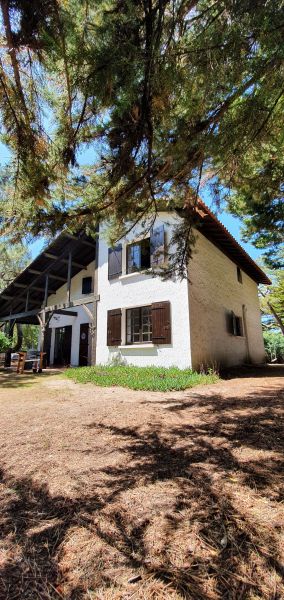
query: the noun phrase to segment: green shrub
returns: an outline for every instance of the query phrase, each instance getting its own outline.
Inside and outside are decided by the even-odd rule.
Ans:
[[[92,383],[96,385],[105,387],[114,386],[120,386],[136,390],[163,391],[182,390],[196,386],[196,385],[214,383],[218,381],[218,377],[215,373],[205,374],[198,373],[189,369],[181,370],[175,367],[170,368],[154,367],[144,367],[107,365],[109,366],[98,365],[93,367],[70,368],[66,372],[66,376],[74,380],[79,383]]]
[[[0,333],[0,352],[4,352],[10,348],[11,346],[11,341],[1,330]]]
[[[284,363],[284,337],[282,333],[270,332],[264,332],[263,337],[264,335],[264,342],[267,360],[270,362],[277,362]]]

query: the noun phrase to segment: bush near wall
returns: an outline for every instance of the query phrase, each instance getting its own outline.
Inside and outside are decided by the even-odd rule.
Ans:
[[[275,362],[284,363],[284,337],[282,333],[272,332],[264,332],[263,337],[264,335],[264,343],[265,347],[266,355],[268,362]]]

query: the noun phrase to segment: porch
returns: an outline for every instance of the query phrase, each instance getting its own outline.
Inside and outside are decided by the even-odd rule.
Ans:
[[[78,322],[79,364],[95,364],[96,338],[96,325],[97,303],[99,297],[96,293],[96,271],[97,261],[96,240],[84,234],[73,235],[65,232],[59,236],[30,264],[7,287],[0,295],[0,327],[11,338],[15,327],[19,328],[23,324],[39,325],[39,343],[38,350],[45,353],[47,367],[52,363],[62,366],[70,365],[71,355],[72,324],[67,320],[76,321],[79,312],[81,317]],[[86,273],[90,263],[94,263],[90,293],[85,294],[83,289],[81,296],[72,297],[72,279],[81,272]],[[11,352],[21,350],[21,341],[18,335],[18,343],[6,353],[5,366],[9,367],[11,363]],[[62,287],[60,297],[65,301],[54,304],[49,304],[49,299],[55,297],[58,289]],[[64,318],[64,323],[62,327],[58,327],[54,319]],[[54,324],[51,329],[52,319]]]

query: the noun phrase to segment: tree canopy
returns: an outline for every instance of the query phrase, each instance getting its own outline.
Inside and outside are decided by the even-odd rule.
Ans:
[[[10,245],[6,239],[5,241],[0,241],[0,292],[11,283],[16,276],[27,266],[31,259],[31,255],[28,248],[23,244],[19,243]],[[9,336],[0,330],[0,352],[4,352],[8,349],[18,350],[20,347],[24,349],[33,348],[37,348],[38,334],[38,326],[27,324],[21,325],[17,323],[15,328],[13,324],[12,327],[6,326]]]
[[[2,231],[15,238],[22,236],[24,231],[36,236],[39,232],[55,232],[64,226],[94,230],[99,219],[108,218],[112,221],[113,239],[124,232],[127,220],[133,222],[155,212],[161,206],[184,208],[192,206],[203,186],[207,185],[218,202],[225,201],[231,210],[244,218],[247,234],[252,236],[256,244],[273,251],[283,239],[284,73],[284,2],[272,0],[104,0],[1,0],[0,105],[2,120],[2,140],[12,151],[10,164],[2,171]],[[179,243],[184,245],[178,257],[187,257],[192,227],[186,222],[183,236],[179,235]],[[90,158],[87,166],[82,165],[86,149]]]
[[[261,309],[264,317],[263,321],[265,330],[274,330],[278,328],[284,336],[284,268],[283,270],[284,262],[284,249],[282,248],[278,254],[277,268],[271,269],[267,269],[272,282],[272,285],[265,289],[260,288]]]
[[[27,247],[20,243],[12,245],[6,241],[0,241],[0,291],[7,287],[10,282],[20,273],[31,259],[30,253]]]

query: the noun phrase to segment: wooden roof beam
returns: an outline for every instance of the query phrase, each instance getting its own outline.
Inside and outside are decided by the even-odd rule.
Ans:
[[[59,257],[48,252],[44,252],[44,256],[53,260],[55,260],[63,262],[66,264],[69,262],[67,258]],[[72,261],[72,266],[74,266],[80,269],[85,270],[87,269],[87,266],[84,265],[73,260]]]
[[[37,286],[35,286],[32,284],[28,284],[28,285],[16,282],[12,282],[15,287],[18,287],[23,289],[27,289],[27,288],[36,290],[37,291],[45,291],[45,288]]]
[[[60,281],[61,281],[64,283],[66,283],[66,278],[49,272],[49,277],[50,279],[54,279]],[[42,272],[41,271],[36,269],[28,268],[28,271],[33,274],[38,275],[42,275]]]

